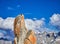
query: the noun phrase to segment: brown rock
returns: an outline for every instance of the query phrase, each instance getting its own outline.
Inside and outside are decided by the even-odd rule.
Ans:
[[[20,15],[16,17],[14,21],[14,32],[15,36],[19,36],[20,34],[20,30],[22,27],[26,29],[27,32],[26,26],[25,28],[24,16],[22,15]]]
[[[14,21],[14,28],[15,40],[14,40],[16,44],[24,44],[24,40],[27,32],[27,30],[25,26],[24,17],[23,15],[20,15],[16,17]]]
[[[25,24],[24,17],[22,14],[18,16],[17,16],[14,21],[14,32],[15,36],[14,40],[14,44],[36,44],[36,38],[34,32],[31,30],[27,31]]]
[[[24,44],[36,44],[36,37],[33,31],[31,30],[29,30],[26,36]]]

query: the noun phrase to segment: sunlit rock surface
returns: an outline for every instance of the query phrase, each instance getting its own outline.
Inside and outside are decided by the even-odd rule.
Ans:
[[[18,44],[24,44],[24,40],[26,36],[27,30],[25,26],[24,17],[22,14],[20,15],[15,18],[14,25],[14,29],[15,39],[15,43]]]
[[[24,44],[36,44],[36,37],[33,31],[31,30],[30,29],[27,33]]]
[[[29,43],[30,41],[32,44],[36,44],[36,38],[33,31],[32,30],[28,31],[27,30],[25,25],[24,16],[22,13],[21,15],[17,16],[14,21],[14,29],[15,39],[14,37],[15,41],[14,39],[14,44],[31,44]],[[28,38],[28,39],[27,40],[27,38]],[[29,41],[28,40],[29,38]],[[27,42],[27,41],[28,41],[28,42]]]

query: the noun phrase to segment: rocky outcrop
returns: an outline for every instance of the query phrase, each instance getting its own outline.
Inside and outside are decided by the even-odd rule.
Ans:
[[[24,40],[26,36],[27,30],[25,26],[24,17],[23,15],[20,15],[16,17],[14,23],[14,28],[15,40],[15,44],[24,44]]]
[[[25,29],[27,31],[26,27],[25,26],[24,18],[23,14],[21,15],[19,15],[15,18],[14,23],[14,32],[15,36],[19,36],[20,34],[20,30],[21,30]],[[24,29],[22,29],[22,28],[23,28]]]
[[[27,33],[24,43],[25,44],[36,44],[36,38],[34,32],[31,30],[30,29]]]
[[[24,17],[22,13],[21,15],[19,15],[15,18],[14,23],[14,33],[15,35],[14,44],[30,44],[33,43],[31,44],[36,44],[36,38],[33,31],[32,30],[28,31],[27,30],[26,26],[25,25]]]

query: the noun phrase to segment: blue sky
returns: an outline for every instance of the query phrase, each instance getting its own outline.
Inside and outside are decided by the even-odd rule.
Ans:
[[[43,31],[50,32],[59,32],[60,30],[60,0],[0,0],[0,40],[4,38],[5,41],[6,39],[9,40],[13,40],[14,38],[14,33],[13,32],[14,28],[13,23],[14,25],[14,18],[19,14],[23,13],[26,19],[25,18],[25,23],[26,27],[29,31],[30,29],[34,30],[36,33],[41,32],[45,32]],[[32,19],[35,18],[35,20]],[[37,18],[37,19],[36,20],[36,18]]]
[[[23,13],[25,17],[25,18],[28,18],[29,20],[35,18],[39,19],[39,20],[37,20],[37,22],[39,21],[40,24],[40,21],[39,20],[41,20],[42,18],[45,18],[47,20],[43,21],[44,22],[47,24],[45,26],[53,29],[53,28],[55,29],[54,27],[55,25],[58,25],[58,27],[60,27],[60,25],[58,25],[58,23],[60,24],[59,22],[60,22],[60,19],[59,16],[60,16],[60,0],[0,0],[0,16],[1,18],[6,18],[9,19],[8,17],[16,17],[19,14]],[[54,24],[54,26],[49,25],[50,20],[51,20],[51,21]],[[8,23],[8,21],[7,21],[7,24],[10,24],[10,23]],[[52,18],[50,19],[50,17]],[[55,22],[57,23],[55,24]],[[34,22],[33,20],[32,20]],[[39,26],[41,26],[39,25]],[[3,20],[3,19],[2,19]],[[58,20],[57,20],[58,19]],[[54,22],[53,21],[54,21]],[[38,24],[38,23],[37,23]],[[34,25],[33,25],[34,26]],[[59,29],[60,29],[60,28]]]
[[[0,17],[6,18],[7,17],[16,17],[18,14],[23,13],[25,16],[25,18],[35,18],[39,19],[43,17],[47,19],[48,21],[50,16],[51,18],[52,14],[56,13],[60,13],[60,0],[0,0]]]
[[[4,31],[6,30],[1,30],[2,29],[12,29],[13,31],[13,26],[14,18],[19,14],[23,13],[25,17],[26,18],[28,19],[25,19],[26,23],[27,30],[28,29],[32,29],[36,31],[36,32],[40,30],[41,31],[47,31],[47,32],[51,31],[55,32],[56,31],[60,31],[60,0],[0,0],[0,36],[1,35],[3,34],[4,36]],[[31,19],[36,18],[38,19],[35,19],[35,21]],[[9,31],[6,32],[7,34],[8,32]],[[2,19],[5,18],[7,19]],[[10,34],[8,34],[8,35],[9,35]]]

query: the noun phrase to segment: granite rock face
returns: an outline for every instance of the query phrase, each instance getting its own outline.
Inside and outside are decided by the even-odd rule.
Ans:
[[[27,33],[24,44],[36,44],[36,38],[35,33],[31,30],[30,29]]]
[[[20,15],[19,15],[15,18],[14,23],[14,33],[15,35],[14,44],[28,44],[32,43],[33,44],[37,44],[35,43],[36,41],[36,36],[35,38],[34,34],[32,30],[28,31],[27,30],[26,25],[25,27],[24,15],[22,14]]]

